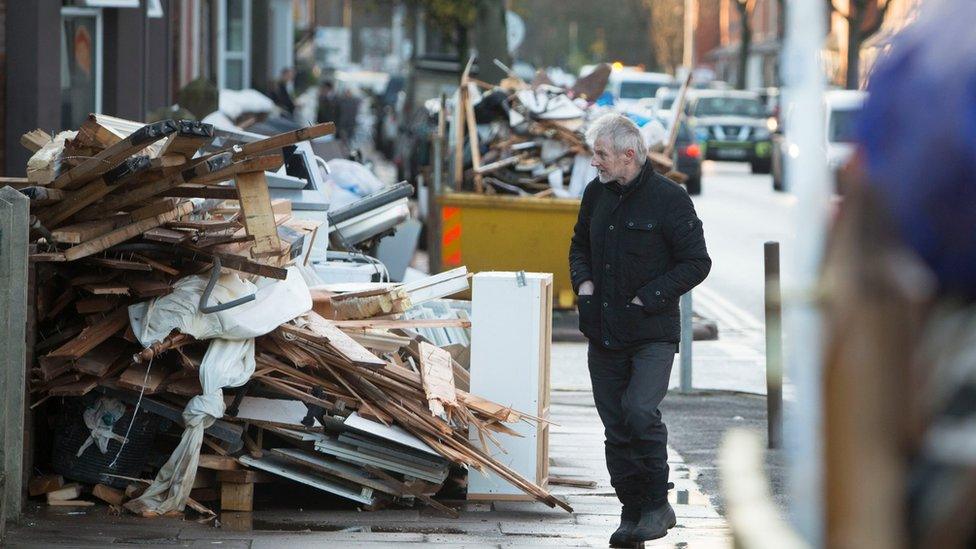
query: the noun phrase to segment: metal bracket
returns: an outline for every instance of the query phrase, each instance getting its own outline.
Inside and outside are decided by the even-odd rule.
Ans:
[[[518,287],[525,287],[527,284],[525,276],[525,271],[518,271],[516,274],[516,282]]]

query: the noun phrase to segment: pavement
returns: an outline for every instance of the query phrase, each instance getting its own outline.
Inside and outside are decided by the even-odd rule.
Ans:
[[[458,503],[462,510],[460,519],[445,518],[429,509],[393,509],[361,513],[326,496],[308,497],[295,485],[289,485],[286,494],[256,495],[260,509],[252,513],[225,513],[216,521],[201,523],[170,518],[144,519],[128,515],[117,516],[104,506],[85,508],[51,508],[34,503],[20,524],[9,529],[5,547],[70,547],[143,546],[275,548],[298,545],[305,547],[394,547],[435,545],[441,547],[604,547],[619,518],[619,505],[613,493],[604,464],[602,428],[589,391],[555,390],[552,396],[550,454],[550,475],[597,481],[593,488],[554,486],[551,490],[574,508],[573,514],[535,502]],[[699,471],[672,448],[668,455],[675,489],[670,494],[679,522],[666,538],[645,544],[654,547],[729,547],[730,541],[728,526],[698,483]]]

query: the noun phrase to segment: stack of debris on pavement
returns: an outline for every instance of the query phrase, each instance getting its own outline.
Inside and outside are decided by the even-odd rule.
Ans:
[[[572,89],[557,87],[540,78],[530,84],[513,75],[496,86],[469,77],[470,63],[463,75],[454,106],[449,139],[453,152],[454,179],[457,190],[539,197],[576,198],[581,196],[586,184],[596,177],[596,170],[590,164],[593,155],[585,138],[587,126],[609,110],[591,102],[603,92],[609,77],[609,65],[580,79]],[[687,179],[684,174],[675,170],[672,157],[675,135],[655,120],[641,128],[649,147],[649,157],[657,171],[680,183]]]
[[[90,506],[95,498],[145,517],[182,513],[186,505],[207,516],[217,500],[222,510],[252,510],[255,482],[299,482],[370,508],[420,501],[452,516],[457,512],[432,498],[444,487],[464,486],[464,470],[492,472],[541,502],[571,510],[567,505],[492,457],[503,451],[494,434],[514,432],[506,423],[547,421],[471,394],[463,351],[439,347],[420,334],[425,330],[462,330],[471,326],[464,313],[440,320],[418,306],[468,289],[468,272],[462,268],[406,284],[374,284],[346,288],[313,287],[317,277],[306,267],[319,223],[293,217],[289,200],[271,200],[264,172],[281,166],[284,148],[334,131],[331,122],[245,143],[228,140],[206,123],[168,120],[146,125],[93,114],[78,131],[51,137],[38,130],[24,136],[23,143],[36,152],[20,190],[31,198],[31,240],[36,310],[28,325],[35,335],[29,381],[32,409],[45,412],[50,429],[50,463],[36,463],[29,495],[44,497],[50,505]]]

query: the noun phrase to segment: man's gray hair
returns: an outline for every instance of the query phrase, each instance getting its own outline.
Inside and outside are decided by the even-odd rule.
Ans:
[[[595,121],[586,132],[586,138],[591,147],[600,139],[606,139],[610,146],[616,153],[621,154],[630,149],[634,150],[636,161],[642,165],[647,159],[647,147],[638,127],[632,120],[618,113],[607,113]]]

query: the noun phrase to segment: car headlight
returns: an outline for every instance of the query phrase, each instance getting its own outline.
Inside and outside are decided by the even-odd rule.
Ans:
[[[768,140],[770,137],[770,131],[766,128],[762,127],[758,127],[754,129],[753,136],[754,140]]]

